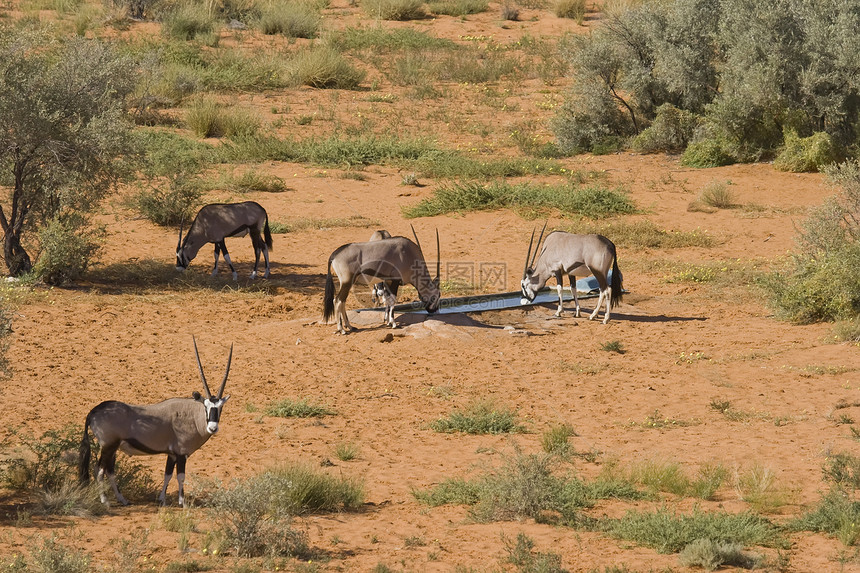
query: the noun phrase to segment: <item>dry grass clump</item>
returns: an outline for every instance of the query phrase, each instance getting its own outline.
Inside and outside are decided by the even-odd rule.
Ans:
[[[347,89],[353,89],[357,88],[366,75],[364,71],[354,67],[338,50],[326,45],[320,45],[301,50],[294,56],[288,67],[288,74],[294,86],[305,85],[316,88]]]
[[[715,181],[708,182],[697,198],[688,207],[688,211],[694,212],[695,211],[711,213],[719,209],[730,209],[738,206],[735,193],[729,187],[732,183],[728,181]]]
[[[586,12],[586,0],[556,0],[554,7],[554,11],[555,15],[561,18],[566,18],[575,20],[580,25],[583,23]]]
[[[401,21],[421,19],[428,17],[422,0],[362,0],[362,8],[372,17],[387,20]]]

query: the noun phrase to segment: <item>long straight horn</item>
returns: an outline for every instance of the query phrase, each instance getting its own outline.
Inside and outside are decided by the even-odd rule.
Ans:
[[[420,241],[419,240],[416,232],[413,225],[411,224],[410,223],[411,230],[412,228],[413,235],[415,239],[416,245],[421,249]]]
[[[232,356],[233,346],[231,342],[230,352],[229,352],[227,364],[224,377],[221,384],[218,392],[217,399],[222,398],[224,389],[226,384],[229,373]]]
[[[439,237],[438,228],[436,230],[437,254],[437,267],[436,280],[438,286],[440,279],[441,256],[440,253],[440,241]]]
[[[529,263],[531,255],[533,243],[534,235],[536,230],[534,227],[532,233],[528,250],[525,262],[523,274],[523,278],[525,278],[529,267]]]
[[[183,228],[184,222],[184,218],[182,218],[180,224],[179,235],[177,247],[177,252],[181,249],[182,239]]]
[[[542,238],[545,230],[547,226],[548,220],[546,220],[541,232],[533,254],[531,262],[529,266],[533,267],[539,252]]]
[[[195,337],[193,335],[193,341],[196,359],[199,370],[200,375],[207,398],[211,400],[212,399],[212,395],[207,383],[206,380],[203,369],[200,359]]]

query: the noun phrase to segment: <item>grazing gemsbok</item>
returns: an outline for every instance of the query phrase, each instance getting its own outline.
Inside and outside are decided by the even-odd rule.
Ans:
[[[563,275],[568,275],[576,307],[575,316],[580,317],[580,308],[576,286],[576,277],[595,276],[599,286],[599,298],[594,310],[589,316],[589,320],[595,319],[605,299],[605,308],[604,325],[610,320],[610,308],[614,308],[622,299],[622,276],[617,263],[616,247],[610,240],[601,235],[594,234],[580,235],[559,231],[553,231],[547,236],[541,249],[540,244],[543,234],[543,229],[532,256],[533,231],[526,260],[521,287],[523,296],[531,302],[550,277],[555,277],[559,299],[559,305],[555,316],[561,316],[563,311],[562,302]],[[611,268],[611,285],[608,276]]]
[[[269,262],[269,251],[272,247],[272,239],[267,214],[264,208],[254,201],[228,204],[209,204],[200,209],[183,239],[181,224],[176,255],[176,270],[184,271],[205,243],[214,243],[215,265],[211,275],[216,276],[218,269],[219,256],[222,252],[233,276],[233,280],[237,280],[238,276],[233,266],[226,247],[225,237],[243,237],[250,232],[255,254],[255,266],[250,278],[256,278],[261,252],[265,259],[265,269],[264,278],[268,278],[270,273]]]
[[[156,404],[135,406],[116,401],[105,401],[93,408],[86,417],[83,436],[79,451],[79,479],[83,484],[89,481],[91,450],[88,429],[92,429],[92,433],[101,446],[97,476],[102,504],[107,502],[102,484],[106,473],[118,503],[125,505],[129,503],[119,491],[115,479],[115,463],[118,448],[129,455],[167,455],[163,487],[158,498],[162,505],[166,505],[166,491],[175,467],[178,485],[178,504],[184,507],[184,487],[186,460],[218,431],[221,411],[229,396],[222,396],[229,373],[233,347],[231,346],[224,377],[216,397],[211,394],[203,370],[195,339],[194,349],[205,396],[201,396],[199,392],[194,392],[191,398],[172,398]]]
[[[439,281],[440,267],[438,230],[437,232],[437,267],[436,278],[431,278],[420,245],[404,237],[398,236],[380,240],[345,244],[335,250],[328,259],[324,298],[323,317],[325,322],[336,316],[337,332],[344,335],[351,330],[345,305],[350,290],[355,283],[368,284],[384,280],[395,298],[400,284],[413,284],[428,313],[433,313],[438,309],[440,298]],[[336,294],[332,273],[337,274],[340,285]]]

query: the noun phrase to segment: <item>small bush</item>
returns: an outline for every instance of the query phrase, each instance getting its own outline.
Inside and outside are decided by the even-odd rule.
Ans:
[[[541,444],[544,452],[565,457],[569,455],[573,452],[573,448],[569,442],[569,438],[578,436],[573,428],[565,423],[557,426],[553,426],[542,434]]]
[[[657,114],[651,125],[634,138],[632,146],[635,150],[644,153],[671,152],[680,152],[686,149],[693,135],[698,121],[695,115],[685,110],[681,110],[670,104],[663,104],[657,110]]]
[[[451,413],[449,417],[436,420],[430,426],[434,431],[442,433],[450,433],[459,432],[471,434],[486,434],[519,433],[524,431],[523,427],[516,422],[516,412],[507,408],[496,408],[492,402],[483,401],[474,403],[462,409]]]
[[[301,418],[320,417],[337,414],[337,413],[323,406],[311,403],[306,399],[302,399],[297,401],[290,399],[283,399],[283,400],[270,404],[266,410],[267,415],[279,417],[294,417]]]
[[[210,13],[205,3],[182,2],[164,15],[162,23],[162,30],[167,37],[179,40],[194,40],[200,38],[210,37],[215,33],[216,20]]]
[[[681,157],[681,164],[685,166],[701,168],[706,168],[723,166],[735,163],[737,160],[730,150],[730,146],[723,140],[718,138],[710,138],[694,142],[689,145],[683,153]]]
[[[37,571],[41,573],[87,573],[90,568],[90,558],[88,554],[67,547],[61,544],[53,537],[49,537],[42,540],[42,545],[33,549],[30,554],[30,561],[32,565],[31,571]]]
[[[821,167],[838,161],[838,152],[832,138],[826,132],[818,132],[806,138],[800,138],[794,130],[787,130],[784,135],[784,145],[774,161],[774,168],[780,171],[797,172],[817,172]]]
[[[709,571],[713,571],[725,565],[730,566],[735,566],[747,569],[755,568],[758,563],[759,559],[744,553],[742,544],[718,541],[704,538],[695,540],[684,548],[679,555],[680,563],[687,567],[701,567]]]
[[[294,0],[271,0],[260,7],[260,14],[255,24],[264,34],[271,35],[278,34],[295,38],[314,38],[318,36],[321,20],[321,16],[318,8],[306,2]]]
[[[847,453],[837,453],[827,458],[823,470],[823,474],[826,481],[848,491],[852,491],[860,489],[860,457]]]
[[[538,552],[534,551],[534,542],[523,533],[518,533],[516,541],[512,542],[503,537],[503,540],[507,554],[507,562],[515,566],[517,571],[524,573],[567,573],[561,566],[562,561],[560,555],[553,553]]]
[[[287,185],[283,179],[273,175],[269,175],[256,170],[248,170],[237,176],[229,176],[223,181],[223,185],[229,189],[240,193],[255,192],[279,193],[287,190]]]
[[[335,456],[342,461],[352,461],[358,457],[360,449],[356,444],[350,443],[338,443],[335,448]]]
[[[714,209],[729,209],[737,206],[735,193],[729,187],[729,183],[721,181],[712,181],[705,185],[698,198],[697,202]]]
[[[798,518],[789,523],[789,528],[795,531],[809,531],[829,534],[840,540],[844,545],[849,546],[855,545],[860,539],[860,502],[854,501],[842,490],[836,487],[823,497],[817,505]]]
[[[554,12],[557,17],[572,19],[581,25],[583,23],[586,12],[586,0],[555,0],[554,8]]]
[[[736,485],[740,498],[748,503],[757,511],[765,513],[772,513],[792,501],[792,492],[780,485],[775,475],[771,469],[763,466],[756,465],[751,468],[738,474],[736,481]]]
[[[252,557],[264,555],[275,556],[288,556],[299,555],[307,551],[307,542],[304,534],[292,528],[292,516],[281,512],[276,508],[270,506],[272,499],[280,495],[280,484],[273,483],[263,475],[236,483],[231,488],[217,487],[211,489],[208,504],[211,509],[212,518],[223,538],[224,549],[233,550],[238,557]]]
[[[166,185],[138,191],[132,198],[132,206],[144,217],[157,225],[173,227],[184,223],[189,225],[194,214],[201,203],[202,191],[198,177],[193,173],[177,173],[167,179]]]
[[[401,21],[421,19],[426,18],[427,14],[422,0],[362,0],[362,8],[372,17],[387,20]]]
[[[298,52],[289,63],[288,72],[292,85],[305,85],[317,88],[348,89],[353,89],[357,88],[366,75],[364,71],[358,69],[348,62],[341,53],[329,46],[323,45],[304,49]]]
[[[244,138],[256,136],[260,127],[260,120],[249,111],[223,105],[210,98],[200,98],[190,106],[186,115],[186,123],[193,133],[199,137],[207,138],[212,137]]]
[[[81,278],[101,250],[104,234],[104,229],[90,227],[82,216],[75,215],[67,217],[52,219],[39,229],[39,238],[41,252],[34,268],[34,274],[50,285],[62,285]]]
[[[516,3],[511,0],[505,0],[502,4],[502,8],[501,13],[502,19],[508,21],[518,21],[520,16],[521,9]]]

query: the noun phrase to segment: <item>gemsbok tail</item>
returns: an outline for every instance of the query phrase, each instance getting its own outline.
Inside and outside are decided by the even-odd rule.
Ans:
[[[331,266],[332,264],[332,259],[339,250],[338,248],[329,258],[327,266],[327,275],[325,284],[324,297],[323,320],[327,324],[334,314],[334,303],[335,289]]]
[[[623,282],[623,278],[618,266],[617,255],[613,244],[613,254],[614,258],[613,262],[611,284],[611,290],[610,307],[613,308],[617,306],[622,300]]]
[[[81,443],[79,449],[79,460],[78,469],[79,481],[82,483],[88,483],[90,478],[90,471],[91,449],[89,436],[88,434],[90,418],[88,414],[86,419]]]
[[[267,247],[271,252],[273,243],[272,241],[272,237],[269,224],[268,216],[267,214],[264,226],[264,239]]]

